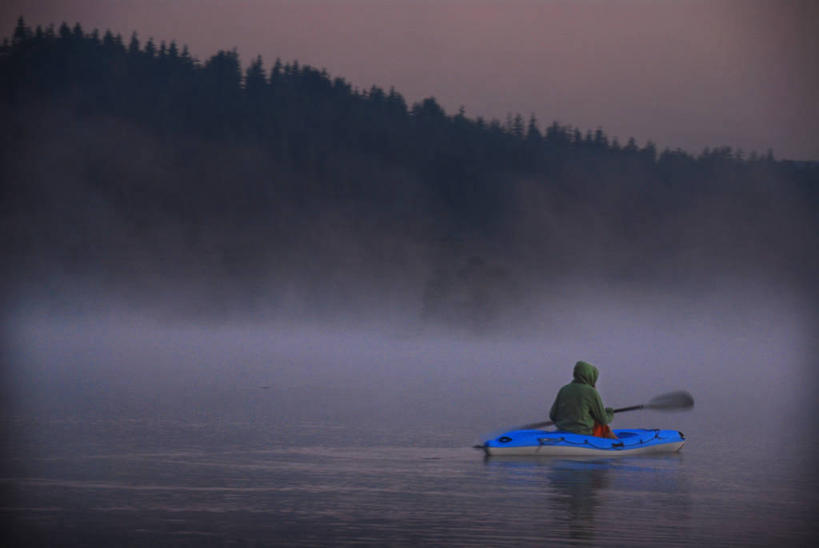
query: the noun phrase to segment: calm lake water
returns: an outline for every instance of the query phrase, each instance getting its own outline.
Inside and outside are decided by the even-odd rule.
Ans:
[[[693,411],[682,413],[634,412],[617,416],[614,426],[671,428],[683,431],[689,440],[679,455],[601,459],[485,458],[470,446],[499,428],[539,419],[571,371],[572,359],[588,341],[561,341],[559,351],[544,351],[547,345],[457,343],[286,336],[271,341],[271,332],[164,330],[147,334],[133,327],[114,333],[107,327],[39,325],[18,330],[8,346],[8,410],[3,419],[2,514],[7,545],[155,546],[160,545],[534,545],[809,546],[816,540],[819,484],[815,427],[805,425],[806,409],[816,409],[804,353],[777,372],[762,366],[788,346],[788,327],[766,339],[743,335],[728,363],[724,347],[703,343],[695,353],[672,355],[711,328],[654,338],[651,356],[661,347],[669,352],[662,369],[623,342],[598,343],[595,353],[627,356],[637,365],[601,364],[601,391],[608,405],[637,404],[669,389],[688,388],[698,401]],[[628,341],[628,332],[620,332],[611,340]]]
[[[6,499],[3,510],[13,545],[213,545],[238,544],[325,545],[329,544],[570,545],[810,545],[816,534],[816,462],[805,458],[809,449],[795,432],[725,440],[710,433],[694,434],[680,455],[609,459],[483,458],[477,450],[451,444],[445,435],[384,429],[376,434],[378,445],[365,447],[366,432],[308,423],[296,428],[273,425],[54,419],[44,422],[15,421],[12,426],[22,443],[9,456],[2,486]],[[780,443],[790,444],[780,455],[771,449]]]

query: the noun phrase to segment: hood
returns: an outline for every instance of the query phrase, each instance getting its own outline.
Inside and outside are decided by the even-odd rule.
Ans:
[[[574,381],[592,386],[594,387],[598,378],[599,373],[596,367],[589,363],[584,361],[578,361],[575,366],[573,371]]]

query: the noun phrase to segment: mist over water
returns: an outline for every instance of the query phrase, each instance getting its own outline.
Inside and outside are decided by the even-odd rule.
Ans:
[[[73,314],[67,309],[21,308],[16,316],[7,318],[8,363],[15,411],[29,414],[131,415],[228,417],[240,420],[288,416],[288,422],[327,420],[345,427],[396,423],[430,424],[456,447],[489,429],[542,418],[558,388],[570,380],[572,364],[582,358],[600,366],[599,387],[607,404],[617,407],[642,403],[660,392],[688,388],[698,400],[695,414],[663,417],[643,413],[619,417],[617,423],[644,426],[648,420],[705,422],[705,416],[717,413],[725,420],[745,420],[749,409],[767,408],[753,421],[791,420],[815,389],[813,310],[793,292],[757,287],[728,292],[694,295],[684,298],[658,293],[613,289],[605,293],[567,287],[564,297],[544,302],[540,313],[488,332],[472,332],[427,325],[414,319],[376,323],[366,318],[348,322],[300,323],[281,318],[242,323],[218,318],[172,319],[131,311],[117,304],[96,313],[80,305]]]
[[[816,439],[806,435],[805,411],[815,408],[814,312],[797,292],[756,287],[686,297],[609,287],[607,292],[567,287],[563,300],[550,299],[542,314],[488,333],[425,326],[416,320],[302,323],[281,319],[239,322],[211,317],[181,319],[129,311],[118,304],[49,308],[46,299],[6,317],[6,333],[9,449],[4,460],[5,481],[22,539],[64,528],[52,519],[70,519],[78,542],[145,539],[165,545],[202,538],[210,542],[240,539],[289,544],[320,544],[328,542],[561,543],[648,543],[695,544],[710,539],[718,544],[740,539],[750,544],[810,538],[807,514],[817,498],[799,487],[815,479]],[[633,412],[616,416],[614,427],[677,428],[689,439],[679,457],[591,461],[482,459],[470,446],[503,429],[544,418],[558,388],[570,380],[573,363],[582,358],[600,366],[599,389],[607,406],[640,404],[663,392],[686,388],[696,397],[696,407],[689,413]],[[765,526],[747,517],[760,511],[769,515]],[[510,527],[523,527],[514,536],[503,533]],[[549,526],[530,529],[532,520]]]

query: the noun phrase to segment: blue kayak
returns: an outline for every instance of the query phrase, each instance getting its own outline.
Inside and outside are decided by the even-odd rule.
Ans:
[[[507,432],[476,446],[484,451],[487,456],[610,456],[656,453],[671,453],[679,451],[685,443],[685,436],[676,430],[642,429],[621,429],[612,431],[620,439],[616,440],[568,432],[537,430],[515,430]]]

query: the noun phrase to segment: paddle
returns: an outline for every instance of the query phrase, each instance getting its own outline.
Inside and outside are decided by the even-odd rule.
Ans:
[[[657,396],[648,402],[644,404],[614,409],[613,412],[617,413],[641,409],[648,409],[668,411],[689,409],[693,407],[694,401],[690,393],[683,391],[675,391]],[[512,429],[519,430],[538,429],[555,424],[551,421],[531,423]]]

